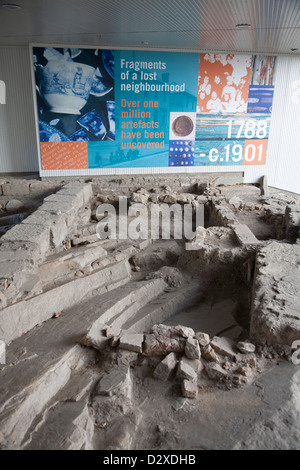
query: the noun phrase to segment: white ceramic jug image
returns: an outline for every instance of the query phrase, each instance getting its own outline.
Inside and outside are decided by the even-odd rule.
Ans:
[[[54,113],[75,114],[80,114],[81,110],[87,102],[91,91],[95,69],[91,66],[79,63],[59,60],[49,60],[45,67],[38,65],[36,68],[40,95],[49,107],[49,111]]]

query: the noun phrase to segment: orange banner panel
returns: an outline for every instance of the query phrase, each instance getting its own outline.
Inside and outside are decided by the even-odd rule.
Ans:
[[[200,53],[198,80],[197,103],[197,113],[210,113],[214,114],[221,113],[246,113],[248,99],[252,60],[252,56],[248,55],[222,54],[218,54]]]
[[[244,151],[243,161],[243,165],[264,165],[265,163],[268,139],[255,139],[251,140],[245,140]]]
[[[87,142],[41,142],[41,148],[42,170],[68,169],[83,169],[88,168],[88,151]]]

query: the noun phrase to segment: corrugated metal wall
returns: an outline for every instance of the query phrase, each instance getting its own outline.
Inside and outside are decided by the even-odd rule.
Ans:
[[[6,105],[0,104],[0,173],[21,172],[35,172],[39,170],[34,114],[31,74],[30,58],[28,47],[0,47],[0,79],[4,81],[6,85]]]
[[[300,91],[300,82],[298,83],[299,95],[299,103],[296,102],[293,84],[300,79],[300,58],[292,56],[279,56],[277,60],[276,80],[272,119],[268,148],[266,166],[234,166],[222,167],[180,168],[176,169],[170,168],[113,169],[99,170],[78,170],[42,171],[41,176],[62,176],[108,174],[114,175],[139,173],[143,174],[204,172],[203,173],[244,171],[244,181],[250,183],[258,182],[261,175],[267,175],[269,184],[275,187],[298,193],[300,192]],[[25,47],[0,47],[0,79],[5,81],[7,85],[7,105],[0,105],[0,172],[30,172],[39,170],[34,113],[29,50]]]

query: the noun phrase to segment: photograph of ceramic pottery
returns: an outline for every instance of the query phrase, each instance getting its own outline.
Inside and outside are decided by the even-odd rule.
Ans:
[[[111,85],[110,87],[105,85],[104,81],[99,78],[96,76],[94,76],[91,87],[90,94],[91,94],[97,97],[101,97],[106,95],[112,91],[113,87]]]
[[[115,134],[115,102],[113,101],[107,101],[106,103],[107,107],[109,122],[110,127],[110,131],[114,134]]]
[[[92,133],[93,135],[102,139],[103,139],[106,133],[106,129],[101,118],[95,109],[94,109],[79,118],[77,122],[88,131]]]
[[[40,142],[64,142],[69,141],[69,138],[64,134],[60,131],[54,127],[40,120],[39,123]]]
[[[45,102],[49,107],[50,112],[56,113],[73,114],[81,114],[81,110],[86,104],[90,94],[95,70],[93,67],[84,64],[59,60],[49,60],[45,67],[38,65],[36,68],[40,95]]]
[[[111,50],[107,50],[103,49],[101,54],[102,56],[103,66],[104,64],[105,69],[110,76],[110,77],[114,78],[114,56]]]
[[[70,140],[75,141],[88,141],[90,140],[86,133],[83,129],[79,129],[70,136]]]

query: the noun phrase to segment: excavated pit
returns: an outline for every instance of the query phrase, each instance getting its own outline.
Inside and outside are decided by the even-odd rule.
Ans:
[[[184,449],[297,448],[300,435],[295,387],[299,380],[293,361],[292,342],[300,338],[299,295],[299,199],[290,195],[260,196],[260,189],[253,185],[216,186],[205,183],[171,191],[170,187],[153,188],[153,180],[145,181],[149,186],[139,189],[134,181],[111,181],[105,189],[97,182],[55,184],[49,196],[49,186],[27,181],[28,192],[39,189],[36,195],[37,209],[4,234],[1,239],[0,254],[3,266],[1,278],[0,338],[6,342],[6,363],[1,366],[0,445],[2,449]],[[126,198],[128,209],[138,202],[148,211],[140,221],[147,224],[147,237],[139,239],[100,239],[97,235],[97,209],[103,204],[112,204],[118,214],[120,196]],[[177,240],[172,226],[170,239],[151,239],[150,210],[158,210],[161,204],[193,207],[195,238]],[[277,435],[270,445],[265,427],[270,418]],[[204,213],[204,226],[197,227],[195,212],[200,205]],[[294,436],[283,432],[287,416]],[[249,431],[256,428],[261,439],[252,438]],[[117,220],[117,233],[123,221]],[[132,223],[135,219],[131,214],[127,222]],[[4,191],[13,191],[10,184]],[[266,402],[266,394],[273,400]]]
[[[207,232],[206,238],[207,242],[202,249],[193,251],[185,251],[185,242],[181,240],[163,241],[155,241],[146,251],[131,258],[133,269],[138,269],[138,279],[143,279],[150,275],[152,271],[167,267],[174,269],[170,273],[168,281],[171,282],[177,272],[179,274],[173,283],[176,287],[182,283],[195,282],[199,285],[199,295],[196,301],[182,312],[171,316],[164,323],[171,325],[181,324],[192,328],[196,331],[203,331],[212,336],[225,333],[237,340],[239,336],[245,337],[249,334],[251,301],[255,256],[255,252],[252,247],[247,249],[238,247],[231,229],[220,227],[211,227]]]

